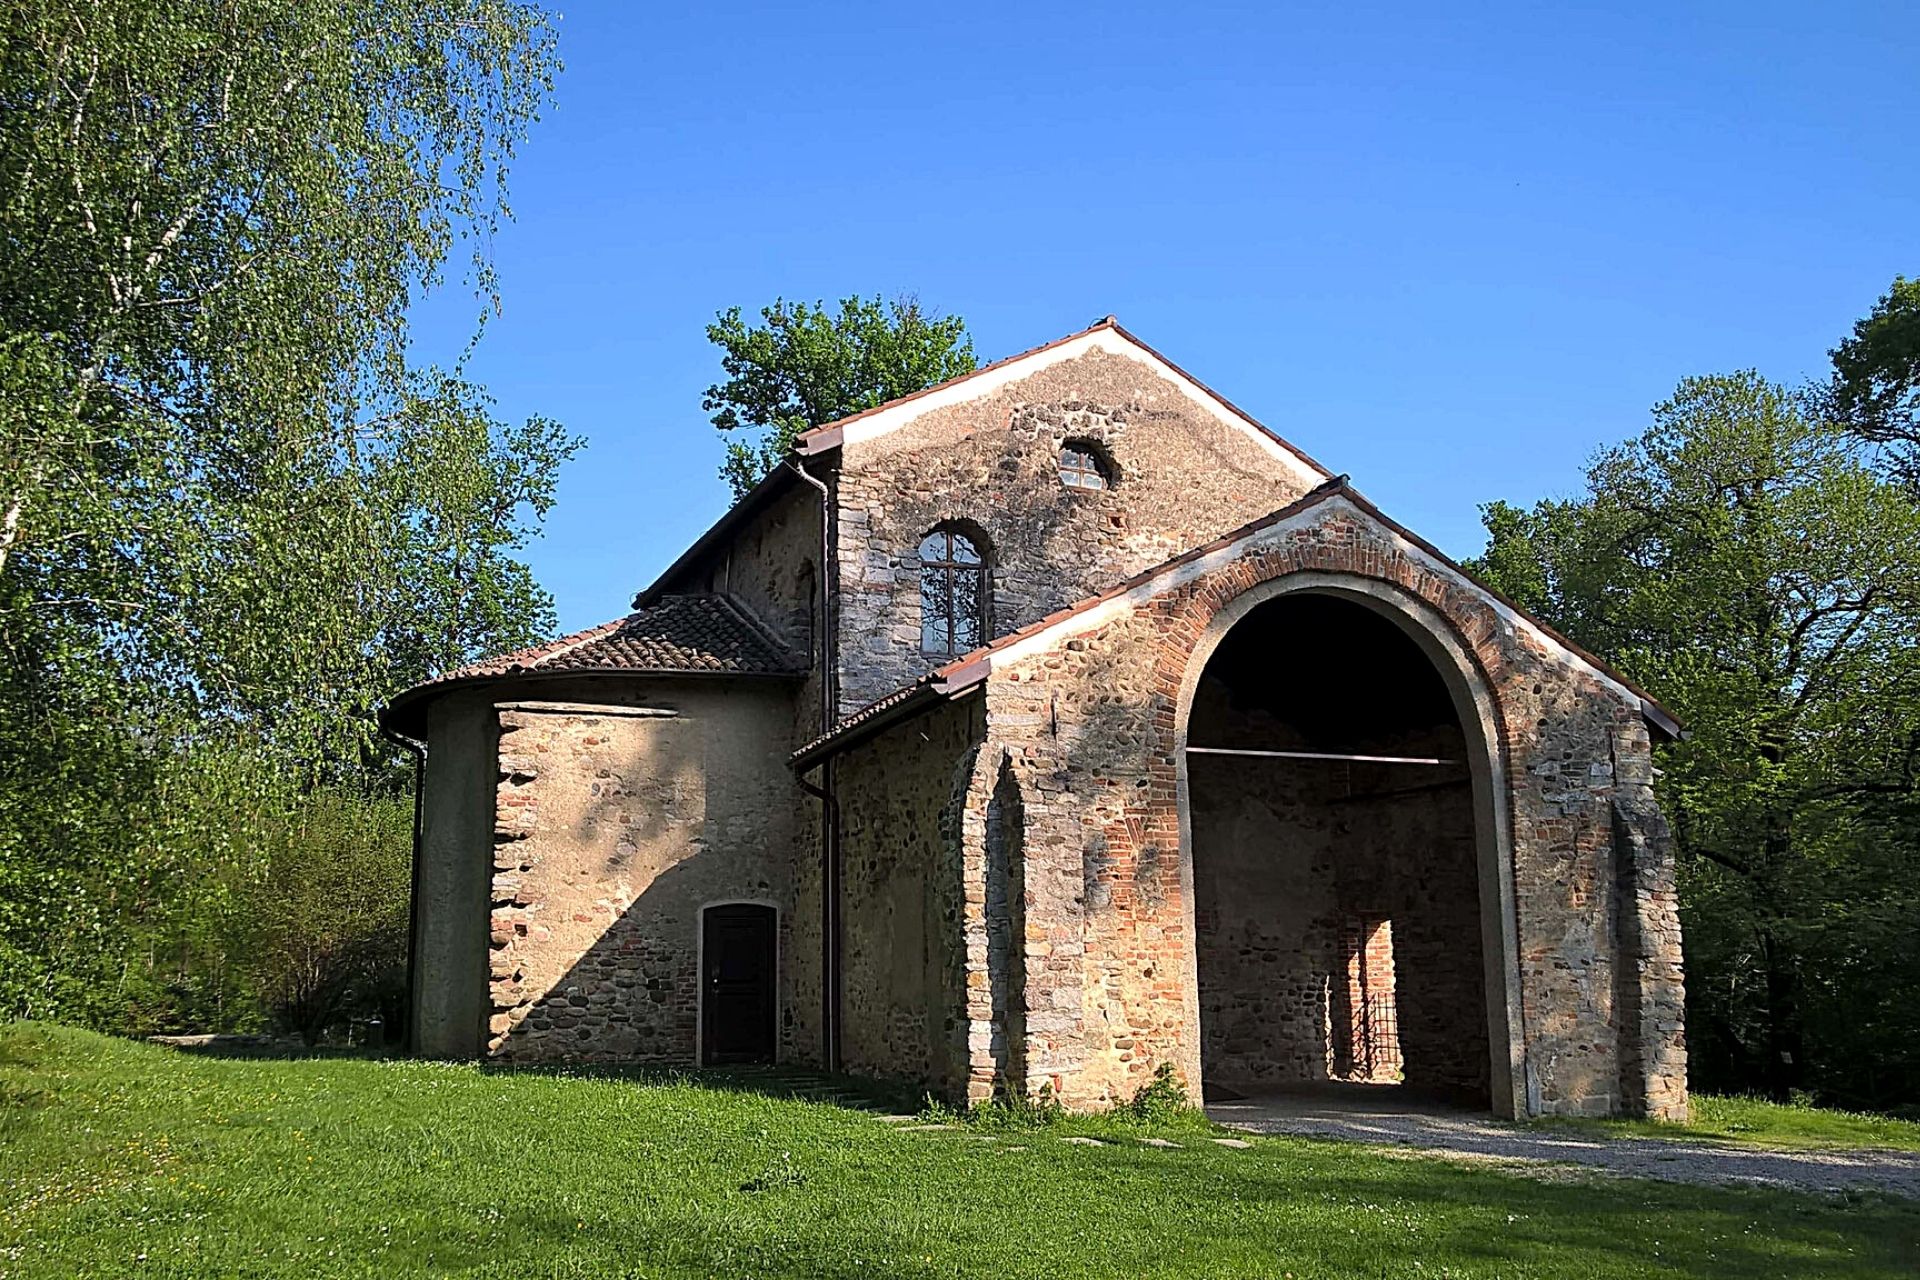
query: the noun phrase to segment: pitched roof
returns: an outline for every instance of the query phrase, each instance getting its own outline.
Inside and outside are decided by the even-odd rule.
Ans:
[[[796,436],[796,445],[801,453],[818,453],[839,445],[844,438],[846,427],[892,411],[900,407],[1003,372],[1014,366],[1047,354],[1102,330],[1118,328],[1117,318],[1109,314],[1089,327],[978,367],[968,372],[835,420],[812,427]]]
[[[914,713],[935,701],[956,698],[977,688],[991,672],[995,656],[1120,598],[1338,496],[1496,602],[1505,611],[1635,698],[1648,721],[1671,738],[1683,734],[1679,720],[1650,694],[1595,655],[1533,617],[1494,588],[1479,580],[1434,546],[1388,516],[1355,489],[1344,474],[1332,478],[1295,501],[1203,545],[1191,549],[1127,579],[1104,592],[1084,598],[962,656],[843,718],[833,729],[801,747],[790,756],[790,764],[801,769]]]
[[[829,731],[814,738],[791,753],[789,760],[793,767],[803,769],[810,767],[819,758],[874,734],[896,720],[906,718],[932,702],[959,693],[958,689],[950,690],[942,668],[924,675],[914,682],[899,688],[841,718]]]
[[[1333,475],[1326,467],[1134,335],[1109,315],[1087,328],[980,367],[962,375],[800,433],[795,450],[801,457],[829,452],[850,438],[872,438],[932,410],[989,394],[996,387],[1059,360],[1073,359],[1094,349],[1116,351],[1140,360],[1220,416],[1255,435],[1269,450],[1291,462],[1305,480],[1316,483]],[[725,512],[710,528],[633,599],[636,608],[645,607],[730,535],[797,482],[794,472],[781,464]]]
[[[509,676],[590,673],[668,674],[710,676],[797,676],[804,672],[804,662],[773,637],[738,601],[721,594],[668,595],[625,617],[542,644],[460,667],[398,694],[382,713],[382,722],[397,730],[417,719],[423,700],[452,686]]]
[[[1073,359],[1097,349],[1137,359],[1170,381],[1220,417],[1254,434],[1268,449],[1291,463],[1306,477],[1321,480],[1333,474],[1298,447],[1257,420],[1120,325],[1111,314],[1087,328],[934,385],[801,433],[796,442],[796,451],[803,455],[823,453],[848,441],[874,438],[936,409],[984,396],[1000,386],[1059,361]]]

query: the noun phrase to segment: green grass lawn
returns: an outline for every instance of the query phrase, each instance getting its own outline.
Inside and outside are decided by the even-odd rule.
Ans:
[[[443,1274],[509,1277],[1271,1277],[1908,1276],[1920,1257],[1920,1208],[1903,1202],[1626,1182],[1536,1181],[1446,1161],[1397,1157],[1350,1145],[1272,1138],[1239,1152],[1214,1145],[1191,1121],[1162,1129],[1181,1149],[1153,1149],[1110,1120],[1091,1127],[1126,1141],[1100,1147],[1065,1144],[1054,1132],[898,1131],[856,1111],[706,1086],[367,1060],[244,1061],[203,1058],[44,1025],[0,1025],[0,1277],[305,1277]]]
[[[1629,1135],[1668,1138],[1698,1138],[1787,1148],[1878,1147],[1920,1152],[1920,1123],[1883,1116],[1769,1102],[1751,1098],[1693,1095],[1689,1123],[1684,1126],[1619,1120],[1541,1121],[1550,1124],[1567,1123]]]

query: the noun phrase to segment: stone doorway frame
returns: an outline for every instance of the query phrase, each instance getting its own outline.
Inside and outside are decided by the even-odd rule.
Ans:
[[[1186,747],[1193,704],[1199,682],[1213,654],[1230,630],[1257,607],[1285,595],[1307,593],[1343,599],[1389,620],[1417,644],[1444,681],[1465,737],[1471,782],[1490,1069],[1490,1108],[1500,1118],[1519,1118],[1526,1114],[1526,1049],[1520,971],[1507,751],[1496,703],[1484,673],[1443,614],[1418,596],[1386,581],[1347,573],[1300,571],[1258,583],[1229,600],[1214,612],[1187,658],[1176,707],[1175,760],[1180,852],[1179,868],[1186,942],[1182,957],[1188,1056],[1182,1068],[1189,1081],[1201,1081],[1198,943],[1194,907],[1193,840]]]

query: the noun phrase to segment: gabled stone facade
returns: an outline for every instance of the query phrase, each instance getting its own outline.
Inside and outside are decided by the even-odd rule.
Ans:
[[[845,716],[924,674],[928,665],[920,651],[918,546],[925,531],[953,522],[977,531],[990,559],[989,635],[1009,633],[1285,504],[1327,477],[1266,439],[1209,412],[1162,378],[1143,378],[1138,363],[1096,347],[1082,358],[1047,367],[984,398],[933,411],[884,436],[841,444],[835,470],[840,623],[839,712]],[[1065,489],[1057,476],[1061,448],[1069,442],[1097,445],[1111,468],[1110,488],[1090,491]]]
[[[1506,1114],[1684,1114],[1679,938],[1669,843],[1652,796],[1651,739],[1677,728],[1659,707],[1601,664],[1501,601],[1321,468],[1108,321],[1079,335],[803,437],[799,453],[639,596],[612,649],[606,628],[457,673],[396,699],[387,725],[427,744],[415,935],[415,1035],[421,1052],[530,1061],[585,1059],[693,1064],[720,1056],[767,1056],[913,1080],[958,1100],[1044,1092],[1078,1107],[1124,1099],[1165,1063],[1210,1094],[1346,1078],[1445,1093]],[[921,543],[937,529],[959,529],[984,562],[978,651],[923,653]]]

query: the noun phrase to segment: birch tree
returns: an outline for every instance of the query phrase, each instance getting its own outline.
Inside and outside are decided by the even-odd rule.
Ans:
[[[483,650],[518,647],[551,631],[552,607],[519,556],[551,502],[556,470],[580,443],[546,419],[506,424],[461,373],[410,364],[409,311],[431,289],[471,291],[477,338],[500,301],[489,245],[508,219],[507,170],[551,92],[557,67],[555,22],[537,5],[501,0],[0,0],[0,766],[0,1011],[148,1026],[197,979],[181,970],[217,905],[259,873],[258,848],[305,803],[350,804],[401,785],[372,713],[385,694]]]

